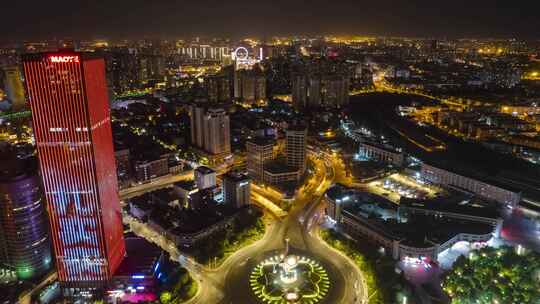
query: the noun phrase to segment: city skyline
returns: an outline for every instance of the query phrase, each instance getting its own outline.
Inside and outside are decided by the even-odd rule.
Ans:
[[[62,0],[52,5],[46,2],[21,3],[11,2],[2,4],[2,10],[7,12],[0,21],[0,27],[11,28],[0,38],[5,41],[62,38],[86,39],[93,38],[130,38],[144,36],[148,37],[171,38],[186,36],[221,36],[235,38],[239,35],[264,37],[275,35],[308,34],[336,34],[450,38],[509,38],[536,39],[540,38],[536,30],[540,25],[540,21],[534,13],[540,8],[538,3],[531,2],[518,4],[505,1],[448,1],[444,3],[421,0],[409,1],[341,1],[337,2],[315,1],[287,1],[253,2],[244,1],[224,2],[203,1],[193,2],[156,1],[151,3],[120,1],[96,3],[91,4]],[[30,5],[34,10],[26,9]]]
[[[109,3],[37,3],[25,12],[26,23],[17,23],[10,35],[54,34],[55,39],[17,39],[0,45],[0,278],[0,303],[136,303],[161,304],[415,304],[435,302],[449,304],[540,303],[540,40],[514,39],[449,39],[433,36],[415,38],[328,34],[376,25],[376,31],[423,33],[453,32],[465,36],[472,33],[536,35],[532,8],[513,4],[411,1],[406,3],[294,1],[249,3],[134,1],[121,0]],[[301,35],[272,36],[282,29],[306,32]],[[108,39],[85,38],[105,30]],[[255,33],[241,39],[223,37]],[[18,18],[18,9],[3,20]],[[189,38],[194,32],[214,35]]]

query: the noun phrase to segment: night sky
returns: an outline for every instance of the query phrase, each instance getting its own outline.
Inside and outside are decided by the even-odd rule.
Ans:
[[[289,0],[247,1],[175,0],[62,0],[58,1],[36,0],[0,0],[0,40],[15,40],[41,38],[97,38],[106,37],[115,38],[152,37],[168,38],[194,35],[235,37],[298,34],[348,34],[402,36],[421,36],[442,38],[479,37],[491,37],[540,38],[540,0],[469,0],[443,1],[409,0],[405,1],[373,0],[369,1],[359,0]]]

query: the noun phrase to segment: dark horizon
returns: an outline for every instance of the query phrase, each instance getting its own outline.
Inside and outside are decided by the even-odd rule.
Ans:
[[[0,27],[3,31],[0,41],[7,42],[37,39],[59,39],[63,38],[88,39],[98,38],[127,39],[138,37],[172,38],[176,37],[199,36],[236,38],[249,36],[266,37],[281,35],[315,35],[320,34],[382,36],[395,37],[469,38],[512,38],[532,40],[540,39],[540,19],[537,15],[540,3],[523,3],[519,5],[505,1],[465,1],[461,0],[444,3],[422,0],[401,1],[397,3],[387,0],[371,2],[349,0],[332,2],[318,0],[308,1],[295,0],[289,1],[278,0],[265,2],[200,0],[195,2],[154,1],[150,4],[142,0],[94,1],[90,4],[64,0],[54,2],[32,1],[1,3],[0,10],[4,13],[0,21]]]

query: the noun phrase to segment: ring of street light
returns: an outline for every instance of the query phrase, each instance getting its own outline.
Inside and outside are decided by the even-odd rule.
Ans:
[[[277,255],[266,259],[259,263],[252,271],[250,277],[250,286],[254,294],[262,303],[273,304],[287,304],[291,303],[306,304],[313,304],[317,303],[325,297],[328,292],[330,286],[330,282],[326,271],[318,262],[307,257],[292,255],[285,256],[281,255]]]

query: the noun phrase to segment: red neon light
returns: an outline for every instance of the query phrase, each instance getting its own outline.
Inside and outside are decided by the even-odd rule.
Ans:
[[[56,63],[79,63],[79,56],[50,56],[49,59],[51,62]]]
[[[33,126],[49,213],[52,243],[56,254],[56,263],[60,282],[72,284],[95,282],[107,282],[119,266],[125,254],[122,220],[115,173],[116,173],[104,60],[85,60],[76,54],[70,56],[50,54],[37,60],[34,56],[23,59],[23,64],[28,91],[31,101]],[[65,126],[66,132],[50,132],[51,128],[57,128]],[[86,128],[89,132],[75,132],[77,128]],[[43,64],[43,61],[54,62],[52,65]],[[60,81],[49,81],[52,77]]]

